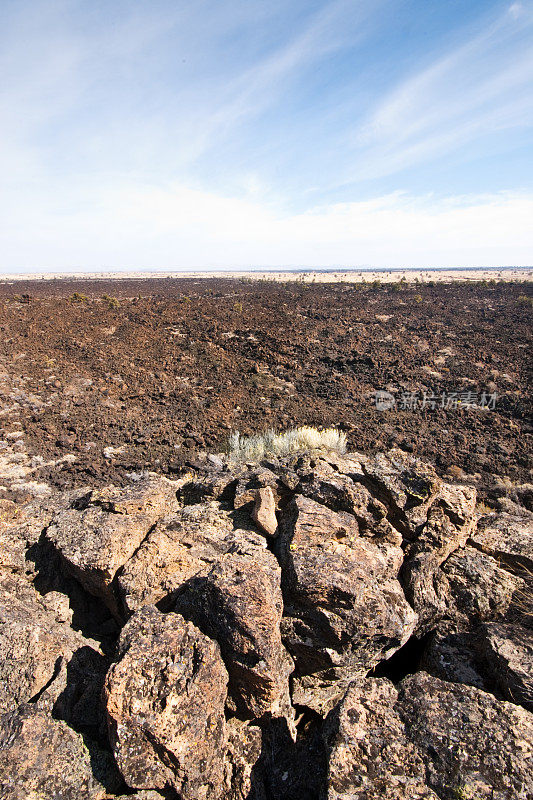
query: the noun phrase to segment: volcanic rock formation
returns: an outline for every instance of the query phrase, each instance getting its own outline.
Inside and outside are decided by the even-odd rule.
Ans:
[[[533,513],[514,504],[515,513],[480,509],[467,475],[461,484],[446,484],[430,466],[398,449],[374,456],[315,452],[252,464],[236,464],[225,458],[206,458],[173,482],[152,473],[134,477],[127,488],[80,489],[11,509],[0,525],[0,793],[1,799],[114,798],[205,800],[328,800],[493,798],[527,800],[533,796],[531,762],[533,734],[531,574],[533,559]]]

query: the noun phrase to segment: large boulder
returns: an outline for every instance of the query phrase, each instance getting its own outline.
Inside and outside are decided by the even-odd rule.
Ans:
[[[410,638],[417,621],[417,616],[407,602],[396,576],[403,556],[400,548],[390,544],[380,546],[371,539],[359,536],[359,528],[355,517],[344,512],[335,512],[305,497],[297,496],[288,505],[280,527],[279,556],[283,571],[282,581],[285,609],[282,625],[283,639],[297,666],[294,688],[296,702],[324,712],[354,676],[365,674],[381,661],[388,658]]]
[[[533,752],[533,714],[473,687],[443,681],[420,672],[402,680],[398,689],[385,679],[366,679],[351,685],[337,707],[330,712],[324,727],[324,735],[329,757],[327,800],[368,800],[372,798],[440,798],[444,800],[455,800],[459,797],[507,800],[528,800],[533,791],[531,760]]]
[[[389,680],[367,678],[350,686],[340,702],[330,713],[325,722],[323,734],[328,756],[327,800],[368,800],[379,797],[385,800],[437,800],[438,796],[426,783],[425,764],[421,755],[408,737],[405,726],[395,708],[399,692]]]
[[[219,797],[223,779],[225,739],[224,709],[228,677],[217,644],[205,636],[191,623],[174,613],[162,614],[153,606],[146,606],[134,615],[122,630],[117,649],[116,659],[107,676],[104,692],[108,714],[110,739],[117,763],[128,785],[135,789],[175,790],[184,800],[208,800]]]
[[[120,613],[112,585],[117,572],[132,556],[158,519],[178,508],[176,494],[178,483],[157,476],[149,475],[123,489],[113,487],[91,492],[84,498],[77,501],[74,506],[57,514],[47,529],[46,538],[59,553],[68,570],[82,585],[87,591],[103,599],[115,616],[120,619]]]
[[[217,502],[212,501],[185,507],[178,512],[159,521],[117,576],[118,589],[125,614],[129,615],[146,605],[155,604],[166,598],[170,604],[177,590],[194,575],[205,574],[218,559],[235,546],[234,522],[232,515]]]
[[[58,622],[58,613],[47,606],[46,598],[41,598],[30,583],[17,575],[5,574],[0,579],[0,712],[12,711],[21,703],[39,699],[45,691],[51,705],[55,702],[65,687],[64,683],[56,680],[72,661],[76,653],[91,651],[96,662],[102,658],[94,641],[85,638],[70,627],[68,614],[62,622]]]
[[[519,703],[533,712],[533,635],[532,631],[519,625],[514,625],[498,623],[487,623],[482,627],[481,642],[481,648],[488,671],[505,697],[514,703]]]
[[[293,669],[293,663],[282,644],[280,626],[283,610],[283,601],[281,589],[281,571],[274,555],[266,549],[265,540],[259,535],[243,531],[234,549],[222,556],[205,577],[190,581],[177,601],[176,610],[193,621],[203,632],[218,642],[229,674],[228,704],[231,710],[245,717],[260,717],[266,713],[277,716],[291,713],[288,678]]]
[[[23,705],[17,711],[0,716],[0,796],[4,800],[35,800],[104,800],[121,787],[122,781],[110,754],[93,744],[88,747],[81,736],[62,722],[55,720],[33,705]]]
[[[533,752],[533,714],[520,707],[497,699],[492,695],[473,687],[443,681],[420,672],[406,678],[401,684],[397,708],[411,740],[425,760],[428,785],[444,800],[454,800],[457,796],[505,800],[526,800],[533,794],[533,774],[531,767]]]

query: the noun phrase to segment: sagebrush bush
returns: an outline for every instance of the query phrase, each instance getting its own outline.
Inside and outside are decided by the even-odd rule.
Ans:
[[[301,453],[312,450],[334,451],[340,454],[346,453],[346,435],[334,428],[330,428],[322,430],[307,426],[303,426],[281,433],[277,433],[272,430],[250,437],[241,436],[239,432],[235,432],[230,436],[228,449],[230,457],[235,461],[257,462],[266,457],[277,456],[281,457],[287,455]]]

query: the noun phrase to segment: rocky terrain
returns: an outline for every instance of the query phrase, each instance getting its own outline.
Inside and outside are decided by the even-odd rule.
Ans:
[[[170,478],[152,472],[130,476],[129,482],[50,491],[25,502],[1,501],[0,550],[0,799],[9,800],[136,798],[140,800],[372,800],[454,799],[529,800],[533,797],[533,639],[531,631],[533,540],[532,485],[504,483],[489,509],[478,501],[476,478],[466,474],[447,481],[428,463],[399,448],[379,453],[311,453],[241,465],[215,455],[200,458]]]
[[[251,435],[270,426],[281,431],[296,425],[337,426],[346,432],[350,447],[370,453],[397,447],[431,461],[441,476],[461,477],[462,473],[477,476],[477,491],[489,505],[512,484],[532,481],[531,364],[533,317],[530,283],[311,284],[162,278],[151,280],[75,280],[0,282],[0,498],[20,500],[81,485],[128,484],[130,473],[151,470],[171,477],[199,453],[222,450],[232,430]],[[388,390],[396,402],[391,409],[376,408],[375,392]],[[494,407],[479,407],[483,395],[497,395]]]

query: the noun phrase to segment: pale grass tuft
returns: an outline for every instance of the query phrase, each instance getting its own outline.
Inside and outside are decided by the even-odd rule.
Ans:
[[[266,457],[276,456],[281,457],[313,450],[334,451],[343,455],[346,451],[346,435],[336,429],[332,428],[320,430],[307,425],[278,434],[271,429],[262,434],[248,437],[242,436],[237,431],[231,435],[229,441],[229,455],[232,460],[244,462],[257,462]]]

